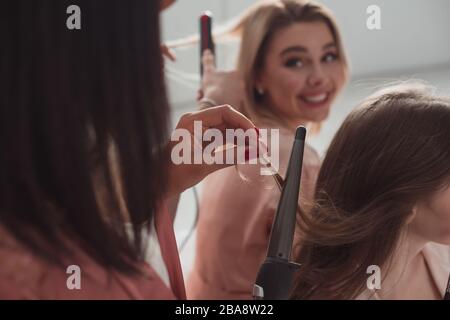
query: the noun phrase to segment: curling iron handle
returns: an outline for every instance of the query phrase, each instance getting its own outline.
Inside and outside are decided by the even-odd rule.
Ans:
[[[289,299],[289,296],[292,289],[292,286],[295,275],[301,265],[282,259],[275,259],[268,257],[260,268],[254,285],[253,292],[254,299],[259,300],[285,300]]]

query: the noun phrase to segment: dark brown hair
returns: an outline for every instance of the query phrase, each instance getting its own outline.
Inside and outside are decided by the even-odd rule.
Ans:
[[[75,240],[96,260],[106,266],[129,271],[133,262],[142,257],[141,233],[142,223],[151,220],[166,187],[166,170],[164,145],[167,140],[169,112],[163,76],[162,56],[160,52],[159,1],[137,0],[128,1],[118,0],[44,0],[38,1],[17,0],[4,2],[0,11],[0,163],[0,224],[24,244],[46,259],[54,260],[67,250],[64,239]],[[81,30],[69,30],[66,26],[66,9],[73,3],[81,8]],[[124,228],[127,221],[132,225],[134,242]]]

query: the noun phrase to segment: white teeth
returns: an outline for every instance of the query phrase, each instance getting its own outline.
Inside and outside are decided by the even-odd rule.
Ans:
[[[307,102],[316,103],[320,103],[326,100],[328,96],[327,92],[322,94],[310,96],[303,96],[302,98]]]

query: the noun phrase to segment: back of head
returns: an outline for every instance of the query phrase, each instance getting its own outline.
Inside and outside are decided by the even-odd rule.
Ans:
[[[106,265],[126,269],[129,261],[139,256],[140,247],[139,224],[150,219],[165,188],[164,144],[168,133],[168,105],[164,87],[159,30],[159,1],[85,0],[75,1],[80,10],[81,29],[70,30],[65,23],[74,12],[67,9],[74,3],[63,0],[45,0],[39,1],[17,0],[4,3],[0,12],[0,36],[1,42],[0,60],[0,223],[35,252],[50,259],[62,252],[63,244],[61,237],[82,239],[85,249],[95,258]],[[128,241],[124,222],[132,223],[136,232],[135,243]]]
[[[367,267],[371,265],[385,266],[390,261],[415,204],[450,184],[450,99],[434,95],[431,89],[418,84],[403,84],[383,90],[368,98],[346,118],[330,145],[320,171],[316,187],[315,205],[312,211],[300,221],[303,239],[298,260],[303,264],[293,298],[355,298],[361,291],[365,283]]]

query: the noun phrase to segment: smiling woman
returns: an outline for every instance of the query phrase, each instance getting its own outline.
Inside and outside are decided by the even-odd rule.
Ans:
[[[347,61],[338,28],[331,13],[322,6],[310,1],[296,0],[270,0],[258,2],[245,13],[228,32],[241,35],[241,43],[237,70],[230,73],[217,71],[211,64],[212,57],[205,54],[204,61],[208,67],[203,79],[202,90],[209,98],[221,103],[231,103],[255,122],[259,128],[279,129],[279,170],[281,177],[285,175],[296,127],[300,125],[311,127],[326,119],[334,101],[346,83],[348,72]],[[207,178],[204,184],[199,216],[197,240],[197,252],[193,270],[188,281],[188,297],[193,298],[224,299],[248,299],[252,297],[252,289],[259,266],[264,260],[271,228],[279,197],[277,186],[271,181],[273,188],[268,188],[267,183],[261,183],[258,171],[245,170],[242,165],[239,170],[226,169]],[[320,161],[318,154],[306,144],[303,165],[300,205],[303,209],[309,208]],[[251,183],[243,183],[240,173],[245,172],[245,180]]]
[[[258,94],[257,98],[262,106],[259,108],[266,108],[265,112],[277,117],[280,122],[291,128],[296,128],[298,124],[317,123],[327,119],[332,102],[340,91],[344,83],[345,76],[337,43],[326,24],[321,21],[295,23],[278,31],[267,46],[267,55],[261,59],[262,70],[258,72],[254,81]],[[263,112],[257,109],[252,112]],[[316,35],[314,37],[308,36],[312,34]]]

